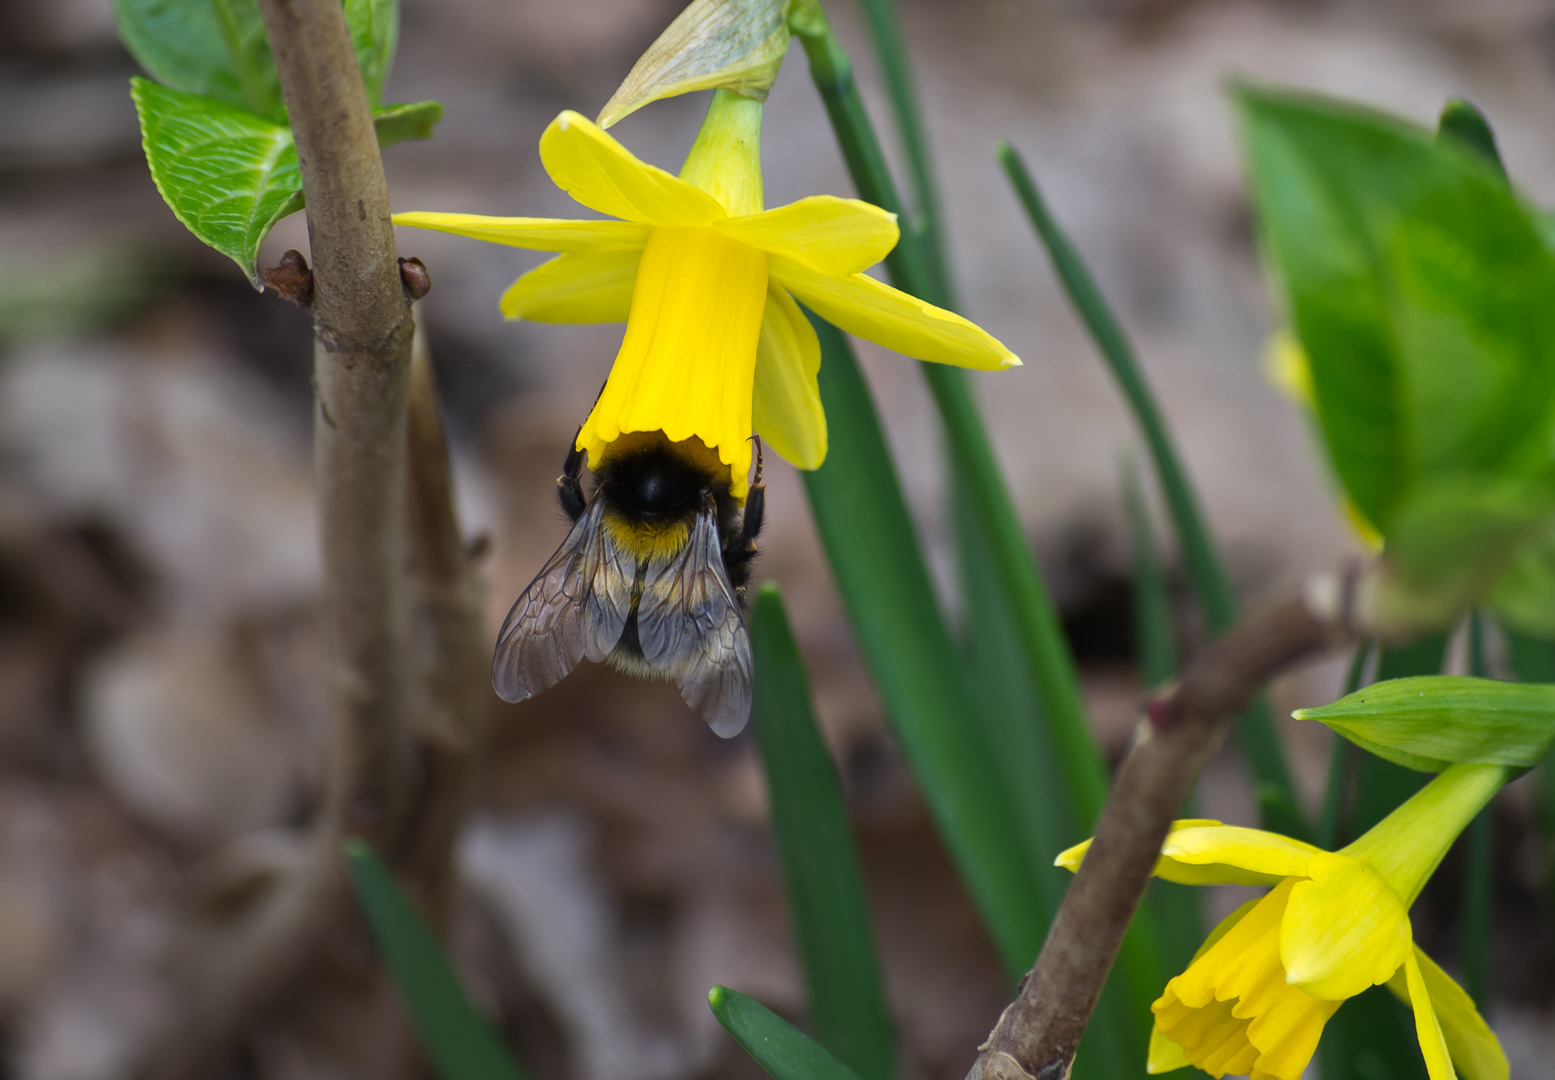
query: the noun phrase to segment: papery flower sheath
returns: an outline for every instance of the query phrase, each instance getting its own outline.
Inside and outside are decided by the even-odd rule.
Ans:
[[[596,468],[608,447],[624,433],[662,431],[673,443],[697,438],[731,469],[731,492],[740,501],[746,497],[753,431],[798,468],[816,469],[825,457],[828,437],[816,379],[821,357],[816,334],[794,299],[840,328],[916,359],[996,370],[1020,363],[1006,347],[970,321],[882,284],[862,272],[881,260],[899,240],[895,216],[862,201],[822,195],[763,211],[759,150],[760,103],[720,89],[680,177],[641,161],[599,127],[574,111],[559,114],[540,139],[540,157],[552,180],[581,204],[614,220],[565,220],[422,212],[395,214],[395,223],[459,234],[502,244],[555,252],[559,255],[518,279],[502,298],[501,311],[509,318],[558,323],[627,322],[627,331],[603,392],[581,428],[576,445]]]
[[[1193,885],[1228,884],[1272,886],[1270,893],[1239,908],[1217,926],[1182,974],[1172,979],[1156,1003],[1147,1071],[1158,1074],[1192,1064],[1216,1077],[1246,1073],[1256,1080],[1298,1080],[1312,1057],[1326,1022],[1346,1000],[1382,983],[1413,1009],[1417,1034],[1431,1080],[1507,1080],[1510,1068],[1497,1040],[1463,989],[1414,944],[1408,910],[1458,834],[1506,781],[1507,770],[1499,765],[1453,765],[1353,844],[1334,854],[1282,835],[1203,820],[1174,822],[1153,874],[1166,880]],[[1059,855],[1056,864],[1075,871],[1089,846],[1088,841]]]

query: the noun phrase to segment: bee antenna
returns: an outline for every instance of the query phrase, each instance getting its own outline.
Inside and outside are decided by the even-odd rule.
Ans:
[[[763,470],[764,466],[763,457],[763,446],[762,441],[758,435],[753,434],[749,439],[754,443],[756,459],[756,471],[754,481],[754,485],[761,485],[763,481]]]

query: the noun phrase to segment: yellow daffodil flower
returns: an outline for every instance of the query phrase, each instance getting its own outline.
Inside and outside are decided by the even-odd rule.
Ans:
[[[995,370],[1020,363],[1004,345],[964,318],[890,288],[863,273],[893,249],[899,237],[894,215],[857,200],[818,195],[764,211],[759,157],[760,103],[720,89],[679,177],[640,161],[603,130],[576,112],[563,111],[541,136],[540,157],[552,180],[581,204],[616,220],[562,220],[422,212],[396,214],[394,222],[560,254],[517,280],[500,301],[506,317],[556,323],[627,322],[623,342],[603,391],[576,439],[593,467],[623,433],[661,431],[673,442],[698,439],[731,469],[731,493],[745,499],[753,431],[798,468],[816,469],[825,457],[827,438],[817,381],[821,355],[816,335],[795,299],[843,330],[918,359]]]
[[[1156,1003],[1147,1071],[1158,1074],[1192,1064],[1214,1076],[1249,1073],[1254,1080],[1298,1080],[1315,1052],[1323,1027],[1344,1001],[1382,983],[1413,1009],[1417,1034],[1431,1080],[1507,1080],[1510,1068],[1497,1040],[1465,991],[1413,943],[1408,910],[1456,837],[1504,783],[1508,774],[1504,766],[1454,765],[1354,843],[1334,853],[1277,834],[1197,819],[1175,822],[1153,873],[1167,880],[1192,885],[1231,884],[1273,886],[1268,894],[1243,906],[1217,926],[1183,973],[1171,980]],[[1062,853],[1055,864],[1077,870],[1090,841]]]

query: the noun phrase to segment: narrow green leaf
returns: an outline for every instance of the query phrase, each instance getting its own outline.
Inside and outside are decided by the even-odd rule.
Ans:
[[[486,1022],[473,1009],[441,949],[386,868],[365,844],[354,840],[345,846],[356,892],[388,968],[407,1005],[421,1042],[442,1080],[522,1080],[524,1074]]]
[[[1397,511],[1422,482],[1447,477],[1547,476],[1555,375],[1549,356],[1555,345],[1555,259],[1544,245],[1532,219],[1492,164],[1454,138],[1442,139],[1393,117],[1311,95],[1243,87],[1237,95],[1263,240],[1311,368],[1316,410],[1336,472],[1357,509],[1393,543]]]
[[[130,80],[153,182],[177,218],[201,240],[234,260],[253,281],[259,244],[275,221],[302,207],[301,181],[291,130],[216,100],[168,88],[139,77]]]
[[[807,678],[777,587],[769,582],[758,591],[749,622],[755,665],[755,695],[751,722],[766,774],[774,834],[781,857],[797,942],[806,977],[812,1018],[818,1039],[865,1080],[889,1080],[894,1073],[892,1030],[882,990],[862,875],[851,839],[846,808],[836,772],[813,716]]]
[[[1324,707],[1296,710],[1297,720],[1317,720],[1376,755],[1417,771],[1439,772],[1454,763],[1479,763],[1531,767],[1545,758],[1555,740],[1555,686],[1509,682],[1466,676],[1435,675],[1404,678],[1378,683]]]
[[[711,1010],[726,1030],[774,1080],[860,1080],[856,1074],[824,1048],[752,998],[720,985],[709,990],[708,999]]]
[[[399,10],[397,0],[344,0],[346,19],[370,105],[376,109],[382,105],[384,85],[392,65],[397,46],[399,27]],[[387,145],[383,140],[380,132],[380,145]]]
[[[1042,896],[982,728],[967,719],[976,702],[939,607],[874,406],[848,342],[835,328],[811,315],[823,351],[819,382],[831,437],[827,459],[820,469],[802,474],[817,528],[856,638],[929,807],[1013,979],[1030,966],[1047,928],[1041,921]]]
[[[1236,619],[1235,595],[1168,428],[1128,340],[1076,248],[1054,218],[1029,170],[1014,147],[1002,141],[996,148],[997,155],[1060,280],[1123,393],[1148,447],[1198,603],[1212,634],[1225,632]],[[1299,808],[1291,775],[1266,699],[1260,697],[1238,721],[1238,735],[1258,782],[1264,826],[1301,838],[1308,828]]]
[[[1177,674],[1177,654],[1169,588],[1149,517],[1149,513],[1137,468],[1131,456],[1125,456],[1120,463],[1122,485],[1133,550],[1133,609],[1135,652],[1139,662],[1142,681],[1146,687],[1157,687]]]
[[[214,12],[226,47],[231,65],[243,94],[243,103],[249,111],[278,123],[286,123],[286,115],[277,74],[261,16],[254,0],[206,0]]]
[[[398,142],[431,138],[434,126],[441,120],[444,110],[442,104],[433,100],[420,102],[396,104],[374,110],[373,121],[380,149],[386,148]]]
[[[962,371],[938,365],[924,365],[924,373],[946,429],[952,488],[976,523],[960,533],[977,544],[961,553],[964,561],[980,560],[991,568],[998,585],[991,598],[1003,608],[1002,615],[973,614],[1011,628],[1020,652],[1020,666],[1029,672],[1042,706],[1039,714],[1057,751],[1058,773],[1074,818],[1087,824],[1095,820],[1105,796],[1105,772],[1096,753],[1078,687],[1078,678],[1056,615],[1028,548]],[[789,10],[789,27],[805,49],[812,77],[824,104],[859,196],[895,214],[906,224],[901,241],[885,261],[894,285],[918,296],[935,296],[935,274],[920,231],[911,227],[855,84],[851,63],[829,28],[818,3],[794,3]],[[1112,1066],[1124,1058],[1130,1070],[1139,1059],[1132,1046],[1143,1041],[1150,1015],[1134,1001],[1114,1005],[1118,991],[1108,987],[1074,1066],[1077,1080],[1097,1075],[1121,1075]],[[1129,998],[1140,998],[1139,980],[1159,964],[1148,910],[1136,917],[1136,927],[1125,939],[1119,962]],[[1031,946],[1004,953],[1011,972],[1024,972],[1044,932],[1043,926]],[[1026,805],[1007,793],[1002,800],[1012,806]],[[975,895],[979,887],[968,874]]]
[[[1500,156],[1495,135],[1487,120],[1478,108],[1464,99],[1449,99],[1439,116],[1437,138],[1454,138],[1463,146],[1475,151],[1496,169],[1504,179],[1509,179]]]
[[[248,107],[248,101],[228,51],[221,26],[210,0],[113,0],[113,11],[120,38],[139,65],[154,78],[172,88],[217,99],[238,107]]]

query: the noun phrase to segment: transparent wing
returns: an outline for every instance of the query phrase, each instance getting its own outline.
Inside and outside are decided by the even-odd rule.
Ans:
[[[571,671],[583,657],[602,662],[619,641],[629,613],[635,562],[616,547],[601,524],[604,503],[597,497],[592,500],[559,548],[515,602],[500,631],[492,665],[492,683],[498,695],[510,703],[525,700],[553,685]]]
[[[645,572],[638,608],[638,636],[644,659],[677,679],[684,700],[723,738],[740,733],[749,718],[752,697],[753,663],[748,635],[723,563],[715,508],[710,501],[697,515],[688,544],[670,559],[650,563]]]

